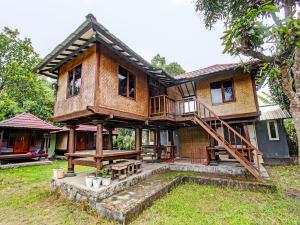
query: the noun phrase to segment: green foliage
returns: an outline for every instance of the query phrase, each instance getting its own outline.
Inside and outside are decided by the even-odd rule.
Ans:
[[[167,65],[165,57],[160,56],[160,54],[156,54],[151,61],[151,64],[155,67],[159,69],[162,69],[170,75],[175,76],[180,74],[185,73],[185,71],[181,66],[181,65],[176,62],[172,62],[168,64]]]
[[[23,112],[29,112],[45,120],[52,116],[53,112],[54,96],[54,91],[51,83],[45,79],[42,78],[32,71],[40,60],[37,53],[33,49],[30,38],[19,39],[19,32],[5,27],[0,34],[0,120],[9,118]]]
[[[113,139],[113,146],[119,148],[117,149],[126,150],[134,150],[135,148],[135,134],[133,129],[121,128],[117,130],[119,134],[116,138]]]
[[[201,13],[204,17],[204,21],[207,28],[211,29],[218,20],[225,21],[226,29],[222,38],[224,49],[224,53],[237,56],[241,54],[250,57],[263,63],[262,73],[269,82],[273,99],[283,107],[289,109],[290,99],[286,96],[291,96],[282,86],[282,74],[281,65],[288,65],[290,68],[294,63],[294,58],[295,48],[300,46],[300,24],[299,15],[296,14],[297,10],[296,5],[300,3],[298,0],[286,1],[255,1],[233,0],[197,0],[195,3],[196,11]],[[280,12],[284,12],[284,16]],[[290,75],[292,80],[294,78]]]
[[[287,133],[287,139],[291,156],[295,156],[299,155],[297,153],[298,150],[297,149],[298,143],[297,138],[297,134],[295,128],[294,120],[290,119],[286,119],[285,121],[284,119],[284,126]],[[299,190],[300,192],[300,187]]]

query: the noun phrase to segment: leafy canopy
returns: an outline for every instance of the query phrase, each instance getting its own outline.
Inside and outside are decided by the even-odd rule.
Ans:
[[[165,70],[169,75],[175,76],[179,74],[185,73],[185,71],[181,66],[181,65],[176,62],[172,62],[168,64],[167,65],[165,57],[161,56],[159,55],[161,54],[156,54],[151,61],[151,63],[154,67]]]
[[[54,95],[54,91],[50,82],[40,77],[35,72],[34,74],[33,69],[40,60],[38,54],[35,52],[33,47],[29,38],[20,39],[18,30],[13,30],[7,27],[6,26],[0,34],[0,120],[9,118],[24,111],[29,112],[45,120],[49,118],[53,113]]]
[[[195,2],[196,10],[201,14],[207,28],[211,29],[216,22],[220,20],[224,22],[226,29],[222,38],[224,47],[224,53],[237,56],[242,55],[250,57],[250,59],[258,60],[264,64],[261,72],[269,81],[273,98],[276,102],[289,109],[291,101],[297,101],[295,87],[281,82],[290,79],[293,84],[294,77],[291,73],[291,68],[294,63],[296,47],[300,48],[300,28],[299,11],[297,15],[297,6],[299,9],[300,0],[276,0],[270,1],[258,0],[254,1],[240,0],[198,0]]]

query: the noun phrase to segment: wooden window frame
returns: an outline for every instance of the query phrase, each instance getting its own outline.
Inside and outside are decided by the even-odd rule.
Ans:
[[[218,105],[227,103],[236,102],[236,98],[235,89],[234,81],[232,78],[230,79],[223,80],[211,82],[210,85],[210,91],[211,89],[211,84],[219,82],[221,82],[221,89],[222,99],[222,103],[214,104],[212,103],[212,105]],[[224,83],[228,81],[231,81],[232,85],[232,87],[233,99],[231,100],[226,100],[225,97],[224,87]],[[212,93],[211,96],[211,103],[212,101],[213,103],[212,98],[213,98]],[[211,91],[209,92],[211,93]]]
[[[74,96],[79,96],[81,94],[82,80],[82,64],[79,64],[75,66],[70,70],[68,71],[67,84],[67,98],[76,97]],[[81,66],[79,67],[81,67],[80,76],[81,81],[80,85],[79,92],[78,94],[74,94],[75,86],[75,71],[77,67]],[[71,72],[72,74],[73,79],[72,82],[72,93],[70,96],[69,91],[69,76]]]
[[[126,84],[126,96],[120,95],[119,92],[119,87],[120,89],[119,83],[120,85],[119,80],[119,76],[118,78],[118,94],[119,96],[134,100],[136,100],[136,75],[128,70],[126,67],[119,65],[118,68],[118,75],[119,75],[119,71],[120,67],[127,71],[126,76],[127,81]],[[134,78],[134,97],[129,96],[129,90],[130,92],[129,87],[130,82],[129,78],[131,74]]]
[[[278,124],[276,120],[269,120],[271,121],[267,121],[268,136],[270,141],[278,141],[280,140],[279,135]],[[271,137],[271,135],[270,122],[273,122],[274,123],[276,136],[275,138]]]

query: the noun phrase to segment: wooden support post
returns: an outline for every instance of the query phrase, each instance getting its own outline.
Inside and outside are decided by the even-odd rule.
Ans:
[[[113,135],[113,128],[107,128],[108,132],[108,147],[107,145],[108,149],[109,150],[113,150],[113,139],[112,141]],[[113,164],[113,160],[109,160],[109,164]]]
[[[113,139],[113,135],[112,132],[113,134],[113,129],[111,128],[109,129],[108,130],[108,149],[111,150],[113,149],[113,142],[112,137]]]
[[[75,134],[76,126],[70,125],[66,127],[70,128],[69,129],[68,146],[68,153],[75,153]],[[67,176],[75,176],[74,170],[73,157],[68,156],[68,167]],[[46,143],[47,145],[47,140]]]
[[[173,147],[174,144],[173,131],[172,129],[168,129],[168,143],[169,141],[171,146],[172,145]]]
[[[154,145],[157,145],[157,134],[156,130],[152,130],[153,133],[154,131]],[[150,136],[151,138],[151,134],[150,132]],[[151,130],[150,131],[151,133]]]
[[[156,131],[156,141],[157,143],[155,144],[159,147],[161,147],[160,131],[160,128],[157,128]]]
[[[142,129],[140,128],[136,128],[135,131],[135,148],[136,152],[138,152],[139,153],[137,157],[137,159],[140,159],[141,148],[142,138]]]
[[[0,133],[0,156],[2,152],[2,147],[4,132],[4,131],[3,129]]]
[[[156,142],[157,148],[158,152],[157,150],[158,154],[158,157],[157,157],[159,161],[161,158],[161,143],[160,132],[160,128],[157,128],[156,131]]]
[[[97,123],[97,127],[96,142],[96,155],[101,157],[102,155],[103,157],[103,125],[101,123]],[[97,175],[99,175],[99,173],[102,168],[102,159],[98,157],[96,159],[96,163]]]

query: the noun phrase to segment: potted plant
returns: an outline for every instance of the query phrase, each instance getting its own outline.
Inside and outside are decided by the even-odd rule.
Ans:
[[[106,186],[110,185],[111,181],[111,172],[107,169],[103,169],[102,172],[102,183],[105,187]]]
[[[57,168],[55,169],[53,169],[53,178],[58,179],[64,178],[64,169],[60,167],[60,163],[61,162],[57,161]]]
[[[101,178],[99,175],[100,175],[98,168],[96,171],[96,175],[93,179],[92,181],[93,185],[94,190],[95,189],[99,189],[101,184],[102,179]]]
[[[85,178],[86,187],[87,186],[89,188],[91,188],[93,185],[93,179],[96,177],[90,174]]]

